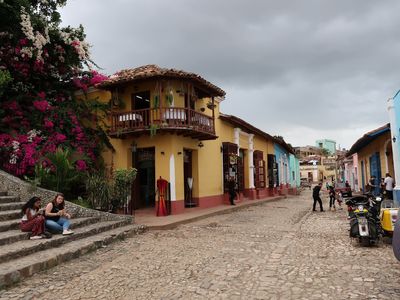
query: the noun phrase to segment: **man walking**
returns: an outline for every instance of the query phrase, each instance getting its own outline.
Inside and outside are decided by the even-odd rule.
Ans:
[[[394,200],[393,199],[393,195],[394,181],[390,174],[388,173],[386,173],[386,179],[385,177],[384,182],[386,193],[386,199]]]
[[[319,182],[319,184],[313,188],[313,201],[314,199],[313,207],[313,211],[316,211],[316,205],[317,201],[319,202],[320,210],[321,212],[325,211],[323,210],[322,201],[320,197],[320,191],[322,186],[322,182]]]

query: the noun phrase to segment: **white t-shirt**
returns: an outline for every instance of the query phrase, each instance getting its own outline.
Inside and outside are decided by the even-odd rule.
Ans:
[[[393,178],[388,176],[389,177],[386,177],[384,181],[386,189],[386,190],[390,191],[394,191],[393,190],[394,181]]]
[[[31,215],[32,217],[36,215],[37,213],[37,211],[33,209],[30,209]],[[24,214],[21,220],[22,221],[28,221],[28,218],[26,214]]]

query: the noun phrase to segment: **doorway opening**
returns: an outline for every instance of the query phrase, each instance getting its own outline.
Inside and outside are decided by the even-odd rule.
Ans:
[[[149,148],[140,148],[133,154],[133,158],[134,166],[138,171],[137,177],[133,185],[133,208],[135,209],[153,207],[155,206],[155,147]]]
[[[183,158],[184,160],[184,165],[183,163],[184,173],[184,201],[185,207],[193,207],[197,206],[195,202],[194,200],[193,202],[193,165],[192,150],[186,149],[185,148],[183,152],[184,156]]]

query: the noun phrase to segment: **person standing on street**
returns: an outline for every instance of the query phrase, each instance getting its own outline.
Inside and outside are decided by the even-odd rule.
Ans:
[[[314,199],[313,207],[313,211],[316,211],[316,203],[319,202],[320,210],[321,212],[325,211],[323,210],[322,201],[320,197],[320,191],[322,186],[322,182],[318,182],[320,183],[314,187],[313,190],[313,201]]]
[[[372,175],[369,181],[369,185],[370,189],[369,192],[373,194],[371,195],[377,196],[377,191],[375,190],[379,187],[378,186],[376,183],[376,177],[373,175]]]
[[[393,195],[394,181],[390,174],[388,173],[386,173],[386,178],[384,180],[385,187],[386,193],[386,199],[394,200],[393,199]]]
[[[230,178],[229,176],[228,184],[229,200],[231,205],[237,205],[234,202],[234,200],[236,196],[236,190],[235,188],[236,184],[235,180],[233,176],[231,176]]]
[[[329,199],[330,197],[329,205],[329,209],[332,210],[333,208],[334,212],[336,210],[335,206],[335,202],[336,194],[333,186],[330,186],[329,189]]]

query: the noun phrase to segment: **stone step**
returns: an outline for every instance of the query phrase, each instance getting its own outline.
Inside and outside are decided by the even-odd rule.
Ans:
[[[6,203],[0,204],[0,211],[5,211],[21,209],[25,202],[14,202],[12,203]]]
[[[46,250],[52,247],[57,247],[65,243],[73,241],[80,239],[109,230],[126,225],[127,225],[127,221],[106,221],[93,224],[74,230],[74,234],[65,236],[61,235],[62,234],[55,235],[50,239],[28,240],[23,240],[7,245],[0,247],[0,262],[4,262],[24,256],[28,255],[35,252]]]
[[[18,218],[18,219],[9,220],[0,222],[0,232],[3,232],[8,230],[19,229],[20,219],[22,218]],[[82,226],[93,223],[99,220],[99,218],[95,217],[91,217],[89,218],[80,218],[72,219],[71,224],[71,228],[75,228],[77,224],[76,225],[77,220],[84,219],[86,220],[85,224],[79,225]]]
[[[9,230],[4,232],[0,232],[0,246],[3,245],[10,244],[23,240],[28,240],[29,238],[29,234],[25,232],[21,232],[18,228],[13,230]],[[97,221],[98,221],[98,218],[76,218],[78,219],[73,219],[71,222],[71,228],[77,228],[88,225],[88,224],[92,224]],[[13,220],[14,222],[17,221],[17,227],[19,227],[20,220]]]
[[[0,203],[5,203],[16,202],[20,202],[20,198],[17,196],[12,196],[2,195],[4,196],[0,196]]]
[[[0,222],[3,221],[15,219],[21,218],[22,216],[21,214],[21,210],[10,210],[8,211],[0,211]]]
[[[7,195],[7,191],[0,191],[0,196],[6,196]]]
[[[80,256],[110,243],[114,241],[123,239],[143,232],[146,230],[144,226],[136,225],[127,225],[89,236],[88,237],[65,244],[60,247],[48,249],[22,257],[17,260],[13,260],[6,262],[0,263],[0,289],[13,284],[40,271],[53,267],[59,264]],[[37,241],[29,241],[32,242],[39,242]]]
[[[9,230],[17,229],[19,228],[20,218],[19,219],[15,219],[11,220],[3,221],[0,222],[0,232],[3,232]]]

